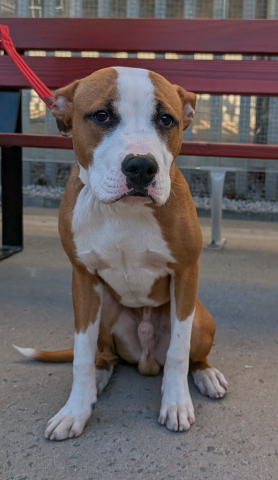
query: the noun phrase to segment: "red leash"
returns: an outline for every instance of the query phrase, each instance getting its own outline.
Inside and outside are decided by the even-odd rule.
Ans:
[[[52,109],[52,105],[55,99],[53,93],[46,86],[35,74],[25,62],[22,57],[16,50],[12,41],[9,35],[9,28],[4,25],[0,25],[0,50],[1,48],[1,42],[6,52],[28,81],[32,87],[43,101],[49,109]]]

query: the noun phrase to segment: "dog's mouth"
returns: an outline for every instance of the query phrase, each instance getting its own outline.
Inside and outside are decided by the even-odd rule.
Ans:
[[[148,189],[131,189],[130,191],[114,199],[110,202],[106,202],[109,203],[115,203],[125,198],[132,197],[138,197],[144,199],[149,199],[154,203],[156,203],[154,198],[148,193]]]
[[[155,201],[153,197],[149,194],[147,189],[137,190],[139,189],[132,189],[132,190],[122,196],[121,199],[125,198],[136,197],[137,197],[139,201],[139,198],[146,199],[150,199],[154,204],[155,202]]]
[[[154,198],[150,195],[147,188],[143,189],[136,189],[132,188],[128,193],[123,195],[121,198],[128,197],[134,197],[149,198],[154,204],[155,202]]]
[[[149,197],[148,190],[146,189],[132,189],[132,190],[128,192],[125,196],[144,197]]]

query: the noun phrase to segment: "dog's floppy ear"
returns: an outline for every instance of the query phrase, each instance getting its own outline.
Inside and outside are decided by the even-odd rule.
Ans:
[[[57,126],[59,131],[61,135],[67,137],[71,136],[72,125],[73,107],[73,99],[76,88],[80,80],[76,80],[76,81],[65,87],[58,89],[55,93],[55,100],[52,106],[52,113],[56,120]]]
[[[183,117],[184,123],[183,130],[185,130],[190,124],[194,116],[197,99],[197,98],[196,94],[187,91],[181,87],[176,85],[175,85],[178,94],[182,102],[183,110]]]

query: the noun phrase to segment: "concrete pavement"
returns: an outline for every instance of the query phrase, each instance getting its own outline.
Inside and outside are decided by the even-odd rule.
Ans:
[[[57,210],[28,208],[25,217],[25,248],[23,252],[0,263],[0,343],[1,347],[0,408],[0,478],[4,480],[135,480],[148,479],[202,480],[206,479],[265,480],[278,479],[278,223],[224,221],[224,234],[228,243],[222,252],[202,251],[199,297],[215,317],[217,325],[216,343],[210,356],[210,362],[224,373],[231,386],[225,399],[216,401],[203,397],[190,380],[190,389],[196,413],[196,423],[188,433],[171,433],[157,423],[160,401],[161,376],[153,378],[141,376],[133,366],[120,365],[99,400],[83,436],[60,443],[53,443],[44,439],[43,434],[47,420],[57,412],[67,399],[72,381],[71,365],[58,365],[34,363],[20,359],[12,344],[49,349],[66,348],[73,344],[73,313],[71,303],[71,270],[69,262],[61,247],[57,231]],[[209,240],[209,220],[201,219],[205,243]]]

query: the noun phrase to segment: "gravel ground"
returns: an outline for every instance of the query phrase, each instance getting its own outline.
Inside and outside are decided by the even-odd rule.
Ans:
[[[241,212],[264,213],[278,213],[278,201],[274,201],[256,200],[240,200],[230,199],[224,195],[223,200],[223,210],[228,211]],[[210,209],[210,197],[206,196],[202,197],[198,196],[193,196],[193,198],[196,208],[208,210]]]
[[[232,199],[261,200],[265,199],[265,173],[260,171],[256,172],[248,172],[247,179],[247,187],[244,195],[240,194],[236,191],[236,176],[235,172],[227,172],[225,177],[224,190],[224,195]],[[193,196],[209,196],[211,191],[209,171],[199,171],[194,169],[190,169],[185,173]],[[51,183],[45,172],[45,163],[41,162],[31,162],[30,179],[31,185],[47,186],[51,184]],[[66,163],[56,163],[55,177],[56,177],[55,187],[65,187],[72,168],[72,164]],[[276,196],[275,200],[278,200],[278,185],[277,183]]]
[[[224,195],[223,202],[223,210],[242,212],[265,213],[278,213],[278,201],[274,202],[266,201],[262,199],[260,200],[240,200],[230,199]],[[32,197],[30,198],[40,197],[58,200],[62,197],[65,188],[60,186],[55,187],[35,185],[29,185],[23,188],[23,192],[26,197]],[[210,209],[210,196],[203,196],[193,195],[193,197],[196,208],[208,210]]]
[[[249,172],[248,176],[247,191],[245,195],[238,195],[235,190],[235,172],[227,172],[224,186],[223,209],[225,211],[244,213],[265,213],[269,214],[278,213],[278,189],[277,192],[277,198],[273,201],[266,201],[264,197],[265,193],[264,189],[265,181],[264,173],[260,172]],[[23,187],[23,193],[26,200],[31,199],[36,199],[40,202],[42,199],[46,200],[54,200],[59,202],[64,192],[65,186],[71,170],[71,164],[57,164],[56,173],[56,186],[47,184],[47,179],[45,175],[44,166],[43,162],[32,162],[31,169],[31,178],[32,184]],[[196,208],[205,210],[206,211],[210,209],[210,180],[208,172],[203,172],[194,170],[190,170],[189,181],[190,188],[192,193]]]

